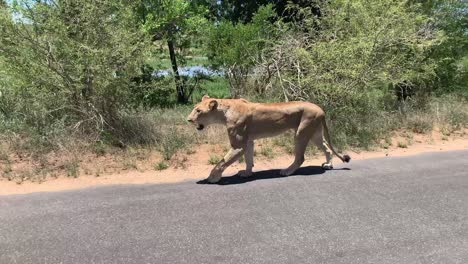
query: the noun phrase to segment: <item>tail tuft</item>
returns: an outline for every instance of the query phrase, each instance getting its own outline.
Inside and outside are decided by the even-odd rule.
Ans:
[[[347,162],[346,163],[350,162],[351,158],[349,155],[343,155],[343,162]]]

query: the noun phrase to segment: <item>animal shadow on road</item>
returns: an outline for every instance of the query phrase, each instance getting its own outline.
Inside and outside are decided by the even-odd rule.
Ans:
[[[295,173],[289,176],[284,176],[280,175],[280,170],[278,169],[267,170],[255,172],[252,176],[245,178],[238,175],[229,176],[221,178],[221,180],[214,184],[221,185],[226,185],[241,184],[258,180],[262,180],[279,178],[283,178],[297,176],[307,176],[323,174],[326,171],[320,166],[305,166],[307,167],[302,167],[298,169]],[[211,184],[205,180],[197,181],[197,184]],[[347,168],[337,169],[340,170],[350,170]]]

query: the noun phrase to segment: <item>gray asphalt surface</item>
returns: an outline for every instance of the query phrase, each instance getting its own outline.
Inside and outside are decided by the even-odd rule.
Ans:
[[[163,185],[114,186],[53,193],[38,193],[26,195],[0,196],[0,263],[259,263],[468,263],[468,151],[432,153],[410,157],[375,159],[335,165],[336,170],[324,172],[318,167],[304,167],[294,176],[280,178],[277,170],[259,172],[246,181],[235,176],[227,177],[218,185],[202,184],[194,182]]]

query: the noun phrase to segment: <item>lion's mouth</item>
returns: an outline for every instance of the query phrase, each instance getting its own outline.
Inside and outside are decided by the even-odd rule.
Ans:
[[[198,130],[203,130],[204,129],[204,125],[203,124],[199,124],[196,128]]]

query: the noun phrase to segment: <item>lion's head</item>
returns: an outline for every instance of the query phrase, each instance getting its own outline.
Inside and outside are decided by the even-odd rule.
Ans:
[[[205,126],[215,123],[220,123],[221,119],[220,111],[218,111],[218,103],[217,99],[210,98],[208,95],[204,95],[201,102],[197,104],[187,118],[187,121],[192,123],[196,125],[197,130],[203,130]]]

